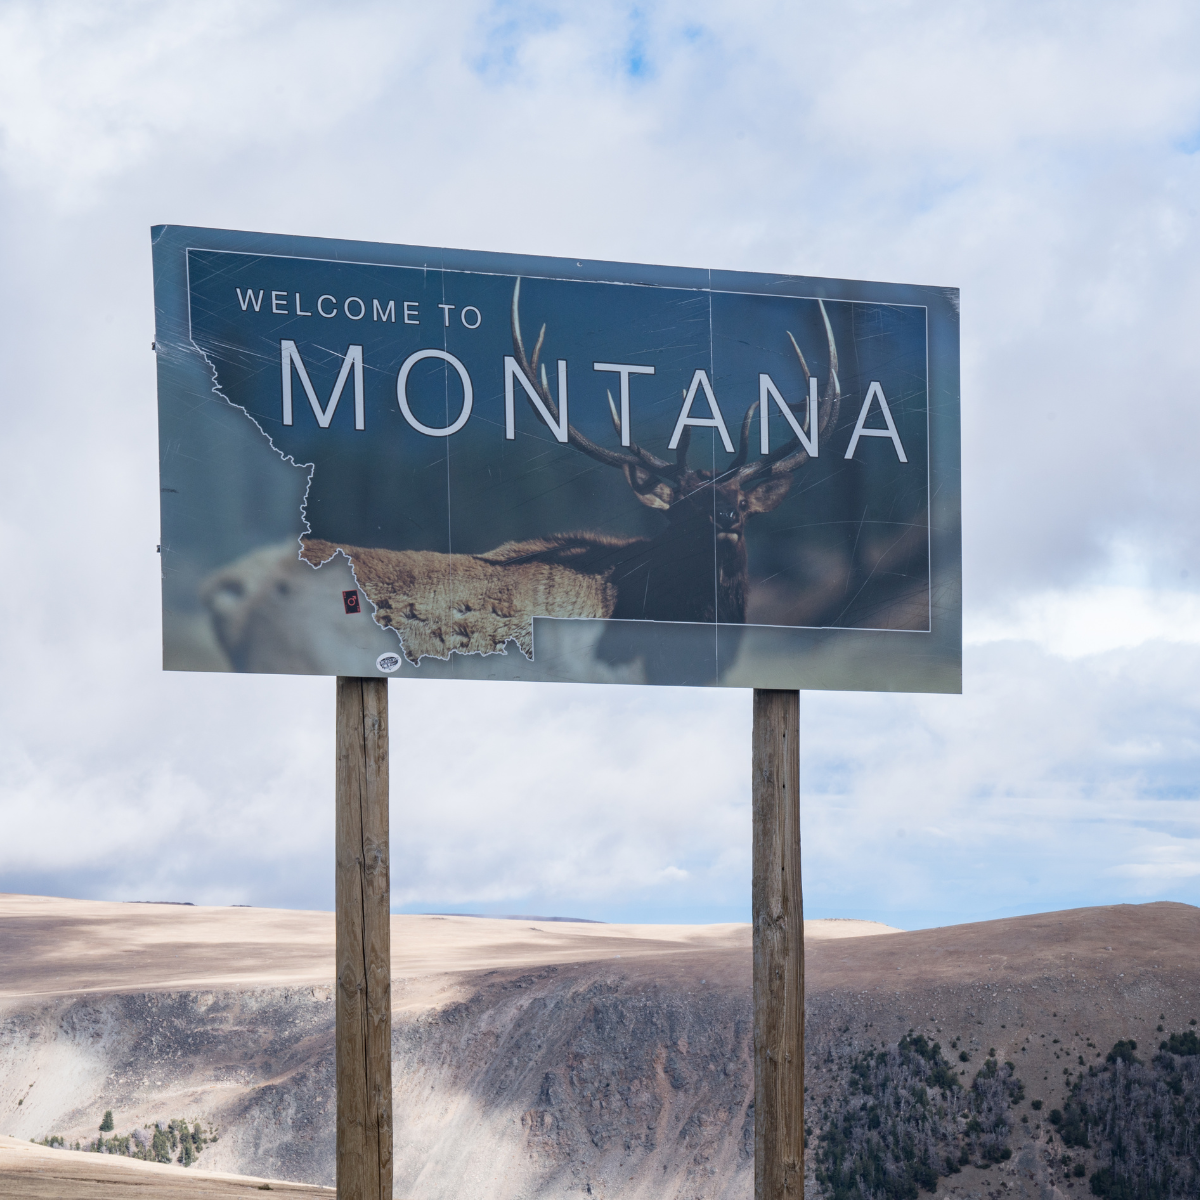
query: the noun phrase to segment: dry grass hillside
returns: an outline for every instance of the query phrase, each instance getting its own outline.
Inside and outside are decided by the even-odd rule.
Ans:
[[[616,926],[523,918],[393,917],[394,1039],[397,1197],[747,1197],[753,1194],[750,939],[748,926]],[[1088,1195],[1088,1178],[1104,1165],[1100,1143],[1065,1146],[1074,1110],[1115,1068],[1106,1054],[1122,1039],[1136,1040],[1148,1064],[1160,1040],[1200,1017],[1200,910],[1177,904],[1114,906],[907,933],[856,922],[810,922],[807,928],[809,1155],[810,1195],[845,1195],[846,1172],[903,1168],[904,1145],[938,1169],[923,1183],[941,1195],[1038,1197]],[[42,1149],[38,1163],[82,1162],[92,1172],[140,1168],[184,1177],[201,1188],[201,1171],[326,1185],[333,1183],[332,916],[325,914],[0,897],[0,1133],[27,1140],[60,1137],[67,1146],[128,1137],[137,1151],[161,1124],[160,1144],[173,1132],[195,1130],[195,1165],[187,1171],[113,1157]],[[51,1195],[33,1190],[27,1158],[19,1190],[11,1151],[0,1144],[0,1191],[5,1195]],[[105,1109],[114,1110],[114,1132],[96,1129]],[[204,1176],[205,1187],[244,1186]]]
[[[0,1194],[7,1200],[113,1200],[117,1197],[135,1196],[155,1200],[261,1200],[261,1192],[270,1191],[284,1197],[323,1197],[330,1200],[337,1194],[332,1188],[205,1171],[124,1158],[41,1146],[0,1135]]]

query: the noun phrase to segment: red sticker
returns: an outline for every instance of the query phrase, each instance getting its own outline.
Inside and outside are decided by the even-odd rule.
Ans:
[[[343,591],[343,597],[345,612],[348,614],[355,614],[361,612],[360,599],[358,589],[352,589]]]

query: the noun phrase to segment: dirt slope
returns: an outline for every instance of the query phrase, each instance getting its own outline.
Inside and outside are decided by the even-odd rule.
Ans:
[[[1146,1045],[1157,1044],[1156,1026],[1164,1022],[1178,1029],[1200,1013],[1200,909],[1174,902],[1084,909],[913,932],[894,937],[810,947],[807,963],[813,1022],[823,1013],[861,1035],[868,1021],[893,1040],[910,1027],[942,1037],[950,1033],[1018,1062],[1031,1087],[1048,1100],[1061,1097],[1065,1077],[1102,1055],[1119,1037],[1134,1037]],[[855,1029],[854,1015],[865,1016]],[[1098,1047],[1085,1047],[1088,1036]]]
[[[158,989],[331,985],[335,966],[333,913],[173,904],[118,903],[0,894],[0,1000],[24,997]],[[551,919],[400,915],[392,918],[393,973],[404,978],[588,960],[612,956],[651,957],[706,948],[749,948],[749,925],[624,925]],[[806,921],[806,937],[812,941],[900,932],[874,921],[836,920]]]

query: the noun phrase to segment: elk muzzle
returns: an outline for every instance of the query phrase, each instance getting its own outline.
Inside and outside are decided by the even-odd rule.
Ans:
[[[713,518],[718,540],[722,540],[736,542],[742,535],[743,516],[736,504],[722,500],[718,500],[714,512]]]

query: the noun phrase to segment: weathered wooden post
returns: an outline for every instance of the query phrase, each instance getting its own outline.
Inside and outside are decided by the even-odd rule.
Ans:
[[[802,1198],[804,1190],[804,961],[799,812],[799,691],[754,689],[753,728],[753,854],[752,881],[755,1096],[755,1200]]]
[[[337,1200],[392,1200],[392,1149],[390,963],[390,891],[388,815],[388,680],[338,676],[336,687],[336,1014]]]

